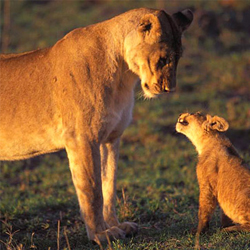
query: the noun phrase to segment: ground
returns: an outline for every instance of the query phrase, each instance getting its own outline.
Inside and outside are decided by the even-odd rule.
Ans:
[[[140,86],[136,88],[136,101],[133,122],[122,136],[118,176],[117,211],[121,221],[127,220],[137,222],[140,228],[137,236],[112,243],[101,247],[106,249],[192,249],[194,245],[194,237],[193,232],[197,225],[198,197],[199,193],[195,170],[197,154],[193,146],[185,136],[176,133],[174,127],[180,113],[202,111],[221,116],[228,120],[230,125],[227,135],[245,160],[250,166],[250,48],[248,19],[250,15],[250,1],[203,1],[184,1],[175,1],[167,6],[162,1],[131,1],[121,2],[96,0],[94,4],[87,2],[58,3],[57,1],[17,2],[11,5],[11,28],[9,52],[19,52],[49,46],[73,28],[100,21],[134,7],[144,6],[153,7],[163,7],[170,13],[190,6],[196,16],[194,22],[183,38],[184,54],[180,61],[178,71],[178,87],[176,92],[153,100],[143,100],[140,96]],[[74,249],[99,249],[100,247],[88,241],[84,226],[80,218],[77,200],[72,182],[65,151],[38,157],[24,161],[0,162],[0,212],[1,228],[0,249]],[[210,231],[200,238],[203,249],[250,249],[250,233],[241,233],[229,234],[220,232],[219,208],[212,219]]]

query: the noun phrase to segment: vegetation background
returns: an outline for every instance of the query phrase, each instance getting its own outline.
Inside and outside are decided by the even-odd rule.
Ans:
[[[195,169],[197,155],[193,146],[185,137],[176,133],[174,128],[179,113],[201,111],[224,117],[230,122],[230,128],[227,134],[246,162],[250,162],[250,1],[227,0],[211,1],[167,1],[159,0],[141,1],[123,0],[63,1],[51,0],[41,1],[19,0],[1,0],[1,44],[2,52],[15,53],[51,46],[72,29],[101,21],[133,8],[142,7],[162,8],[171,13],[188,7],[194,11],[195,20],[183,37],[184,54],[179,64],[178,73],[178,88],[176,93],[163,96],[155,100],[144,100],[136,97],[133,122],[122,137],[118,177],[117,209],[121,221],[136,221],[140,226],[139,234],[132,238],[121,240],[101,247],[93,244],[88,241],[83,223],[80,219],[78,206],[65,152],[42,156],[24,161],[0,162],[0,224],[0,249],[100,249],[192,249],[194,245],[193,229],[197,227],[198,191]],[[219,210],[216,210],[209,232],[202,237],[201,244],[204,249],[250,249],[250,233],[222,234],[220,230]],[[135,92],[140,91],[139,85]]]

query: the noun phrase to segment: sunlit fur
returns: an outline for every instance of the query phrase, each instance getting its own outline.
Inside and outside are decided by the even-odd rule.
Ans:
[[[217,116],[205,115],[199,113],[193,114],[185,113],[180,116],[176,125],[176,130],[189,138],[196,148],[199,154],[199,160],[197,166],[197,175],[200,189],[199,206],[199,223],[197,232],[196,247],[199,248],[199,234],[207,228],[210,219],[218,202],[222,210],[222,225],[225,231],[250,231],[250,170],[238,154],[229,140],[223,133],[229,126],[227,121],[223,118]],[[230,225],[232,222],[239,225]]]
[[[169,53],[176,53],[181,50],[181,32],[188,27],[192,20],[192,12],[177,13],[173,18],[162,11],[143,8],[129,11],[110,20],[83,28],[79,28],[72,31],[50,48],[33,51],[21,54],[0,56],[0,160],[19,160],[62,149],[66,149],[73,181],[76,191],[82,216],[84,220],[89,240],[106,241],[108,236],[112,239],[118,239],[136,233],[138,229],[137,224],[132,222],[119,223],[116,214],[115,204],[116,196],[116,184],[119,138],[132,119],[132,113],[134,102],[134,89],[138,76],[148,82],[150,91],[159,93],[160,89],[156,92],[152,81],[144,76],[145,72],[138,70],[137,66],[140,61],[139,67],[148,63],[142,57],[144,52],[150,62],[152,56],[148,52],[147,47],[157,58],[162,52],[158,44],[169,48]],[[167,82],[175,83],[175,73],[169,73],[170,77]],[[163,65],[156,73],[160,75],[164,69]],[[154,24],[158,24],[156,30]],[[158,40],[162,37],[163,41]]]

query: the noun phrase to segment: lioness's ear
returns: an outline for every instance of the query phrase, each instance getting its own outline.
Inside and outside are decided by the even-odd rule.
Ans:
[[[216,116],[213,117],[209,115],[207,115],[207,120],[203,122],[202,126],[206,131],[215,130],[219,131],[220,132],[224,132],[228,130],[229,126],[228,122],[223,118]]]
[[[178,12],[172,15],[173,18],[180,29],[181,31],[182,32],[188,28],[192,22],[193,20],[193,14],[191,10],[187,9],[184,10],[180,12]]]
[[[147,43],[151,43],[150,44],[155,42],[158,41],[162,33],[161,28],[160,22],[157,16],[156,16],[152,14],[146,14],[141,20],[139,26],[138,31],[141,36],[145,39]]]

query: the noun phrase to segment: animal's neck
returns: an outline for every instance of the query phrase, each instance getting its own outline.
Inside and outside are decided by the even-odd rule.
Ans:
[[[212,137],[205,135],[192,139],[191,140],[197,151],[199,155],[201,155],[206,152],[208,151],[212,152],[215,148],[219,149],[221,146],[221,144],[216,137]]]
[[[210,135],[206,135],[201,137],[198,143],[197,142],[195,143],[193,142],[197,150],[199,155],[210,153],[212,154],[214,152],[218,155],[225,154],[223,153],[228,154],[228,150],[226,149],[232,148],[236,155],[237,153],[235,149],[228,138],[227,139],[224,135],[217,133],[212,136]]]
[[[132,32],[136,32],[140,22],[141,18],[146,14],[155,11],[147,9],[140,9],[136,11],[135,10],[127,12],[123,14],[106,21],[99,24],[98,25],[97,29],[105,31],[107,35],[104,38],[106,46],[110,49],[106,52],[110,55],[107,56],[113,61],[112,66],[116,65],[116,69],[111,70],[115,73],[116,82],[120,82],[122,86],[120,87],[125,87],[130,89],[135,87],[136,80],[138,77],[130,70],[128,64],[126,60],[125,51],[125,40],[128,35]]]

